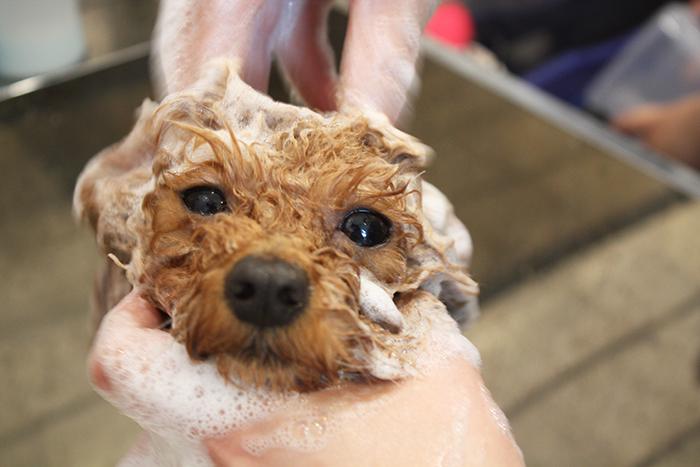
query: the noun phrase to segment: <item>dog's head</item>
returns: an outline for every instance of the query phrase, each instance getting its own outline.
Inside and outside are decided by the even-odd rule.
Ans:
[[[76,189],[76,211],[94,226],[101,248],[128,264],[127,277],[154,304],[173,316],[172,332],[194,359],[215,358],[222,374],[277,388],[305,390],[321,387],[344,378],[373,378],[371,355],[396,351],[396,346],[409,345],[411,336],[404,332],[402,310],[417,295],[432,293],[457,315],[466,309],[477,288],[464,271],[465,252],[456,248],[452,237],[466,234],[453,215],[445,220],[423,211],[423,193],[445,204],[435,189],[420,182],[420,171],[429,153],[427,148],[379,119],[336,114],[323,116],[302,108],[276,103],[249,88],[238,77],[232,63],[214,64],[209,75],[189,91],[167,98],[160,106],[145,102],[135,128],[125,140],[99,154],[84,171]]]

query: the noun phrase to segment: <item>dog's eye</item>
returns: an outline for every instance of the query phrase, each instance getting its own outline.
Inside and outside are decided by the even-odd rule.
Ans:
[[[383,215],[375,211],[364,208],[359,208],[347,213],[340,225],[340,229],[348,238],[358,245],[364,247],[373,247],[387,242],[391,233],[391,221]]]
[[[204,186],[189,188],[182,193],[182,198],[184,203],[189,210],[195,213],[206,216],[213,215],[226,210],[227,208],[225,197],[219,189],[212,187]]]

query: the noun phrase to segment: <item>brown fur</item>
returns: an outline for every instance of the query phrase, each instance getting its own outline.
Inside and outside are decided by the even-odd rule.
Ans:
[[[172,333],[194,359],[214,358],[223,375],[278,389],[310,390],[347,378],[372,379],[368,359],[371,349],[388,347],[388,331],[366,319],[360,312],[358,300],[360,267],[370,271],[386,288],[400,293],[415,290],[429,277],[439,273],[468,290],[473,284],[460,267],[448,262],[440,242],[426,242],[425,224],[420,211],[419,155],[409,152],[409,147],[388,142],[392,137],[372,127],[366,118],[301,116],[291,123],[267,114],[264,124],[273,137],[263,143],[241,141],[234,126],[249,125],[250,114],[233,123],[225,98],[228,73],[203,93],[185,94],[168,99],[155,110],[146,106],[134,131],[124,142],[102,154],[86,169],[76,191],[76,210],[94,226],[101,247],[129,265],[127,277],[156,306],[173,315]],[[305,270],[311,282],[311,300],[305,312],[288,327],[261,330],[238,320],[228,307],[223,294],[223,278],[239,259],[251,254],[277,256]],[[353,243],[337,228],[345,212],[358,207],[372,208],[384,214],[393,223],[391,240],[383,246],[362,249]],[[182,190],[199,185],[218,186],[226,195],[229,211],[206,217],[189,212],[181,201]],[[115,303],[114,290],[124,293],[124,280],[110,266],[98,301],[103,312]],[[392,335],[390,347],[403,341]]]

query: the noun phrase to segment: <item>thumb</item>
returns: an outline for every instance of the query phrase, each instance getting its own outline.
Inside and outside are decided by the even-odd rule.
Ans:
[[[349,21],[341,65],[341,76],[340,99],[341,107],[375,111],[385,114],[394,123],[406,112],[411,95],[418,84],[416,65],[420,49],[420,40],[423,28],[436,2],[435,0],[411,0],[403,2],[394,2],[383,0],[356,0],[350,3]]]
[[[114,356],[118,354],[128,355],[134,347],[146,354],[158,354],[170,341],[170,335],[158,330],[161,324],[161,314],[135,290],[133,290],[116,305],[103,319],[94,341],[88,360],[88,374],[91,382],[98,390],[107,393],[115,389],[113,382],[119,379],[119,368],[114,365]]]

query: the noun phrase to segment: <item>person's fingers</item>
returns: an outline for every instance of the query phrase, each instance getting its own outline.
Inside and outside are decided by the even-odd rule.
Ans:
[[[435,5],[436,0],[409,0],[399,3],[388,0],[356,0],[350,3],[349,21],[341,65],[340,106],[380,112],[386,114],[392,122],[396,122],[409,103],[411,90],[417,86],[418,79],[416,69],[416,64],[420,49],[420,39],[423,27]]]
[[[284,22],[289,22],[278,42],[277,51],[278,58],[289,80],[302,99],[311,107],[323,111],[330,111],[336,108],[335,96],[337,77],[334,66],[333,53],[327,38],[327,19],[331,4],[328,0],[311,0],[304,2],[291,3],[285,14],[289,16]]]
[[[696,14],[700,15],[700,0],[691,0],[690,5],[692,9]]]
[[[198,79],[202,67],[211,59],[224,56],[241,60],[243,80],[260,90],[267,90],[273,48],[277,47],[282,62],[292,82],[309,105],[324,110],[335,108],[336,79],[324,32],[328,0],[318,0],[283,2],[259,0],[209,0],[198,2],[183,0],[164,0],[161,4],[154,40],[154,72],[161,96],[182,89]],[[396,3],[386,0],[357,0],[352,3],[342,66],[342,106],[384,113],[393,121],[397,120],[409,100],[408,94],[417,82],[415,63],[418,57],[422,28],[437,0],[409,0],[396,9]]]
[[[646,105],[623,113],[613,118],[611,123],[614,128],[624,133],[634,135],[641,135],[646,133],[654,127],[662,116],[662,111],[658,106],[652,105]]]
[[[168,334],[157,329],[161,323],[161,317],[158,311],[139,295],[137,291],[132,291],[112,310],[104,317],[94,341],[88,361],[88,368],[90,380],[97,389],[104,391],[111,391],[116,388],[112,381],[121,377],[123,366],[112,358],[117,354],[128,355],[134,346],[148,355],[157,354],[168,344],[170,338]]]
[[[205,442],[212,457],[218,466],[247,465],[281,466],[286,465],[332,465],[337,466],[374,465],[428,465],[523,466],[521,454],[510,434],[507,422],[484,387],[478,370],[460,358],[432,370],[430,374],[400,382],[376,386],[359,385],[311,394],[307,405],[289,409],[275,419],[224,438]]]
[[[243,79],[250,85],[263,92],[267,90],[275,32],[284,2],[260,0],[204,0],[195,2],[188,0],[162,0],[153,39],[153,69],[161,96],[184,89],[199,78],[201,68],[210,60],[221,56],[240,60]]]
[[[108,326],[116,326],[115,320],[119,322],[118,326],[128,327],[134,329],[151,329],[158,328],[162,323],[161,315],[158,310],[142,297],[136,290],[132,290],[115,308],[109,316],[111,322]]]
[[[169,332],[160,330],[157,311],[136,293],[132,292],[104,317],[94,341],[89,360],[90,378],[97,391],[115,407],[148,430],[163,436],[185,436],[192,439],[220,436],[248,423],[259,420],[286,402],[284,394],[272,394],[267,391],[235,383],[223,377],[218,370],[215,359],[203,361],[193,361],[182,344],[178,343]]]
[[[681,161],[694,167],[700,167],[700,133],[696,130],[700,124],[700,95],[693,95],[670,103],[646,106],[632,110],[613,121],[614,128],[637,137],[647,146],[660,153]]]

